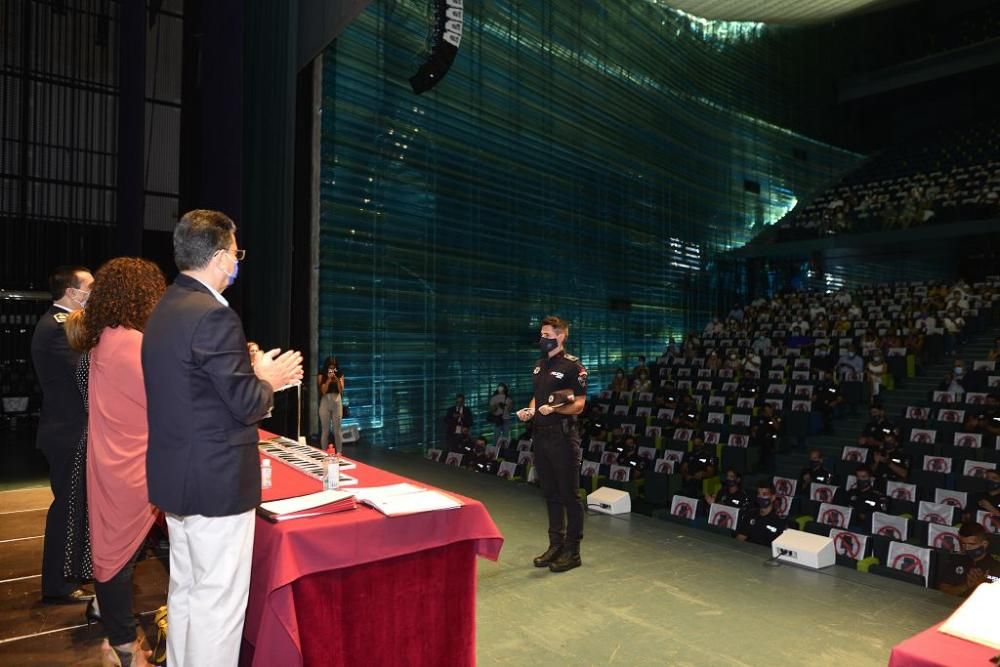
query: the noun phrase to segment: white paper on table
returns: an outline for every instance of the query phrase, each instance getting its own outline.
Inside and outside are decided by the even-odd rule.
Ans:
[[[296,497],[261,503],[261,508],[276,515],[290,514],[320,507],[346,499],[352,495],[351,491],[329,490],[324,490],[318,492]]]
[[[369,498],[360,502],[372,507],[387,516],[395,516],[440,510],[455,509],[461,507],[462,503],[439,491],[425,489],[411,493],[402,493],[374,499]]]
[[[409,483],[398,483],[390,485],[371,487],[360,487],[351,491],[351,492],[360,503],[366,500],[377,500],[399,495],[419,492],[426,489]]]

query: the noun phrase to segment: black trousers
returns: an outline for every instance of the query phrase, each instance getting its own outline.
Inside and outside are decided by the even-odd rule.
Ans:
[[[43,549],[42,574],[42,596],[59,597],[69,594],[78,587],[78,583],[65,580],[63,569],[66,545],[71,475],[75,450],[75,446],[48,448],[42,450],[48,462],[50,485],[54,498],[47,513]]]
[[[552,426],[534,426],[532,433],[533,439],[534,461],[548,512],[549,525],[548,529],[550,544],[577,547],[583,536],[583,507],[578,496],[579,479],[581,458],[580,439],[575,423],[568,422],[565,428],[560,424]]]
[[[109,643],[113,646],[132,643],[136,638],[136,621],[133,611],[133,574],[136,561],[142,547],[127,562],[112,578],[105,582],[95,581],[95,591],[97,598],[102,622],[108,637]]]

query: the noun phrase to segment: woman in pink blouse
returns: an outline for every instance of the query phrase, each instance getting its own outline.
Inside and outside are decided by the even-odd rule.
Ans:
[[[101,618],[108,637],[102,648],[104,665],[147,665],[146,654],[136,638],[136,624],[132,609],[132,576],[136,559],[158,511],[148,501],[145,464],[148,430],[141,358],[142,331],[151,311],[165,290],[164,276],[154,263],[138,258],[117,258],[109,261],[98,270],[84,317],[84,347],[90,354],[88,440],[86,480],[94,577]]]

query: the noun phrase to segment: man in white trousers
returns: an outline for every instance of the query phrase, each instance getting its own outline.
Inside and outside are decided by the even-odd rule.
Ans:
[[[237,666],[248,596],[256,504],[260,502],[260,468],[257,450],[258,424],[271,410],[275,389],[303,379],[302,358],[296,351],[259,353],[255,365],[250,365],[242,323],[221,293],[235,281],[245,251],[237,248],[234,223],[222,213],[197,209],[184,215],[174,230],[174,258],[180,273],[151,314],[144,333],[142,355],[149,427],[147,478],[150,501],[166,513],[170,545],[167,660],[172,667]]]

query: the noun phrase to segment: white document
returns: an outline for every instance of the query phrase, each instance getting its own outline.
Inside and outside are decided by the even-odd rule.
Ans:
[[[269,512],[279,515],[291,514],[320,507],[340,501],[350,497],[353,492],[336,490],[325,490],[297,497],[261,503],[260,507]]]
[[[388,516],[395,516],[439,510],[454,509],[463,506],[460,502],[441,492],[420,487],[407,483],[401,483],[392,485],[354,489],[353,493],[358,501],[375,509]]]

